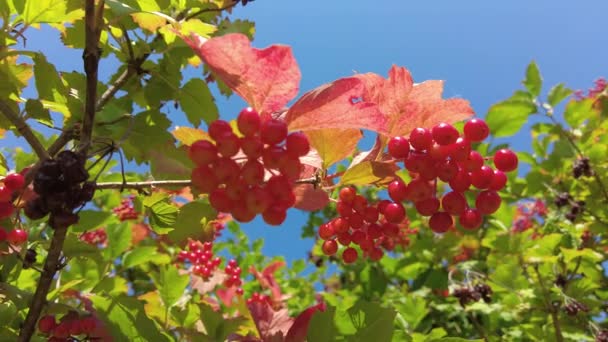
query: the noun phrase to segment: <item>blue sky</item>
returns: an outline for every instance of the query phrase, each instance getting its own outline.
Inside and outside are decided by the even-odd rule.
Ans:
[[[301,93],[324,83],[358,72],[374,72],[385,76],[391,65],[395,64],[409,68],[416,82],[432,79],[445,79],[444,96],[469,99],[478,116],[483,116],[491,104],[508,97],[519,87],[527,64],[533,59],[539,64],[545,83],[544,94],[549,86],[562,82],[575,89],[587,89],[598,76],[608,76],[608,45],[605,38],[605,15],[608,11],[608,0],[567,1],[534,0],[486,1],[481,0],[449,1],[329,1],[313,0],[301,1],[257,0],[244,7],[239,6],[234,11],[234,16],[256,21],[255,47],[262,47],[276,43],[291,45],[302,72]],[[242,227],[253,237],[264,237],[266,241],[264,251],[269,255],[286,255],[288,259],[304,257],[312,241],[299,241],[300,229],[307,217],[291,209],[287,223],[279,228],[266,227],[260,219]],[[60,70],[81,70],[81,51],[58,49],[52,45],[58,34],[48,30],[29,30],[28,49],[44,51]],[[227,100],[218,96],[218,104],[222,117],[232,119],[245,103],[235,97]],[[530,135],[524,130],[510,141],[519,150],[529,150]],[[118,66],[110,61],[101,65],[102,75],[115,70]],[[194,70],[192,76],[200,75],[200,70]]]

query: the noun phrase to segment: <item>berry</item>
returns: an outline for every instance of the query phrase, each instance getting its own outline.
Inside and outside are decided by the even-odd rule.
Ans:
[[[469,157],[471,150],[470,141],[465,138],[459,137],[454,143],[447,146],[447,155],[453,160],[457,161],[461,161],[465,160]]]
[[[320,224],[318,233],[320,238],[324,240],[327,240],[331,238],[335,235],[335,232],[334,225],[330,223],[325,223],[321,225]]]
[[[329,222],[328,224],[332,229],[332,236],[334,231],[336,234],[347,233],[351,225],[351,217],[354,217],[354,215],[347,219],[340,217],[337,218]],[[361,220],[361,226],[362,224],[362,218]]]
[[[387,205],[386,206],[382,212],[386,220],[391,223],[400,223],[404,220],[406,216],[405,209],[400,203],[394,203],[394,202]]]
[[[396,159],[402,159],[407,157],[409,153],[410,147],[409,141],[405,137],[401,137],[397,136],[399,137],[394,137],[389,140],[388,145],[388,151],[391,156]]]
[[[460,224],[466,229],[474,230],[480,227],[483,221],[483,217],[479,210],[474,208],[467,208],[464,212],[459,218]]]
[[[465,123],[464,128],[464,134],[467,139],[473,142],[478,142],[482,141],[488,137],[490,131],[487,124],[483,119],[473,118]]]
[[[500,149],[495,153],[494,158],[494,164],[497,169],[501,171],[506,172],[512,171],[516,169],[518,165],[518,160],[517,156],[513,151],[506,149]]]
[[[243,152],[250,160],[254,160],[259,158],[262,154],[263,150],[263,144],[259,137],[242,137],[240,143],[240,145]]]
[[[287,124],[283,121],[275,119],[269,119],[271,120],[264,121],[261,125],[260,133],[262,141],[266,144],[272,145],[277,144],[283,141],[287,136]]]
[[[349,264],[354,263],[357,259],[358,255],[357,250],[351,247],[349,247],[344,250],[342,254],[342,258],[345,264]]]
[[[210,123],[209,127],[208,132],[212,139],[216,141],[217,142],[221,140],[224,136],[233,134],[232,128],[229,123],[223,120],[216,120]]]
[[[16,191],[20,189],[25,185],[25,181],[24,176],[18,173],[11,173],[5,177],[4,182],[5,187],[6,187],[12,191]]]
[[[8,202],[0,202],[0,219],[8,218],[9,217],[13,214],[14,210],[14,207],[12,203]]]
[[[458,165],[455,161],[451,160],[444,160],[437,165],[437,177],[444,182],[448,182],[452,180],[458,173],[459,169]]]
[[[241,176],[243,180],[244,180],[246,184],[251,186],[260,184],[263,182],[265,173],[264,167],[261,163],[256,160],[249,160],[242,166],[241,171]]]
[[[432,133],[428,129],[422,128],[416,128],[410,133],[409,140],[411,146],[415,149],[419,151],[427,150],[431,147],[433,138]]]
[[[470,174],[463,169],[459,169],[459,171],[456,175],[449,183],[450,187],[455,191],[460,192],[464,192],[469,189],[469,188],[471,184]]]
[[[269,207],[266,211],[264,211],[262,215],[264,220],[267,224],[276,226],[280,225],[285,221],[286,217],[286,210],[281,206],[274,205]]]
[[[354,200],[356,196],[356,192],[355,188],[351,187],[345,187],[340,190],[339,194],[339,198],[342,203],[352,203]]]
[[[286,139],[286,149],[289,154],[298,157],[303,156],[309,153],[310,149],[310,145],[308,139],[304,133],[299,132],[295,132],[288,135]]]
[[[444,146],[449,145],[455,143],[459,136],[459,132],[452,125],[445,123],[440,123],[433,127],[431,131],[433,139],[440,145]]]
[[[492,183],[494,176],[494,170],[490,167],[484,165],[477,170],[471,173],[470,177],[472,185],[479,189],[487,189]]]
[[[270,145],[264,149],[262,153],[264,165],[270,169],[279,169],[281,162],[282,158],[286,153],[285,149],[281,146]]]
[[[460,161],[460,165],[468,171],[473,172],[477,170],[483,166],[484,164],[484,159],[482,155],[478,152],[476,151],[470,151],[469,155],[466,160]]]
[[[491,214],[497,211],[501,203],[501,199],[497,192],[489,190],[480,192],[477,196],[476,201],[476,206],[479,211],[484,214]]]
[[[209,193],[215,189],[219,185],[219,181],[214,173],[210,167],[206,166],[200,166],[192,170],[191,177],[192,183],[195,188],[202,193]]]
[[[488,188],[491,190],[497,191],[502,190],[505,186],[507,182],[507,178],[505,173],[499,170],[493,170],[493,174],[492,179]]]
[[[452,216],[445,212],[437,212],[431,216],[429,221],[429,225],[431,230],[436,233],[444,233],[448,231],[453,225],[453,221]]]
[[[28,234],[26,231],[19,229],[15,229],[8,233],[7,240],[10,243],[14,245],[20,245],[26,242],[28,238]]]
[[[12,198],[12,190],[6,186],[0,186],[0,202],[10,202]]]
[[[406,199],[407,193],[407,185],[400,179],[402,178],[398,178],[388,184],[388,192],[391,199],[396,202],[401,202]]]
[[[218,153],[224,157],[231,157],[237,154],[240,148],[240,142],[239,138],[235,135],[231,133],[223,135],[221,139],[216,142]]]
[[[416,209],[420,215],[425,216],[430,216],[437,212],[439,208],[440,204],[440,202],[436,197],[432,197],[416,202],[415,201],[415,205]]]
[[[38,322],[38,329],[41,333],[46,334],[50,334],[53,330],[57,325],[56,321],[54,316],[50,315],[46,315],[41,318]]]
[[[195,164],[200,165],[207,165],[212,163],[218,158],[218,154],[217,147],[212,143],[206,140],[198,140],[191,145],[189,149],[189,157]]]
[[[442,208],[448,213],[452,215],[457,216],[461,215],[467,207],[467,203],[465,198],[460,192],[451,191],[444,195],[441,200]]]
[[[322,250],[325,255],[329,256],[333,255],[337,252],[338,246],[337,242],[334,240],[327,240],[326,242],[325,240],[322,246]]]
[[[258,112],[251,107],[247,107],[240,112],[237,118],[237,126],[239,130],[244,136],[249,137],[253,136],[259,131],[261,124],[261,119]]]

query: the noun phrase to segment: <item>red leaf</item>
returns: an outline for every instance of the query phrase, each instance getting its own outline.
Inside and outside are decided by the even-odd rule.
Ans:
[[[296,202],[294,207],[298,209],[308,211],[312,211],[319,210],[325,207],[329,202],[329,198],[328,194],[324,190],[320,188],[316,188],[311,184],[299,184],[293,188],[293,192],[296,198]]]
[[[261,288],[269,289],[271,292],[271,297],[273,304],[280,304],[282,300],[282,293],[279,285],[274,276],[275,272],[286,265],[284,261],[275,261],[267,266],[262,272],[257,271],[255,267],[253,266],[250,267],[250,271],[256,278],[260,284]]]
[[[229,34],[204,41],[203,39],[193,34],[189,37],[182,37],[214,73],[216,77],[220,79],[259,112],[267,118],[271,113],[281,109],[298,94],[301,76],[299,68],[289,46],[273,45],[264,49],[251,48],[249,39],[244,34]]]
[[[389,130],[390,136],[405,135],[417,127],[430,127],[440,122],[446,122],[451,123],[465,119],[473,115],[474,113],[468,101],[461,99],[442,99],[443,81],[428,81],[415,85],[411,75],[406,68],[393,65],[389,72],[389,78],[385,79],[374,73],[363,74],[354,76],[362,81],[365,86],[363,100],[377,104],[382,112],[389,117]]]
[[[295,318],[295,319],[285,338],[285,342],[302,342],[306,341],[307,333],[309,324],[311,319],[315,312],[320,311],[325,311],[326,307],[325,303],[320,303],[308,308]]]
[[[377,105],[368,101],[355,101],[363,97],[366,89],[364,84],[360,79],[353,77],[339,79],[329,84],[323,85],[303,95],[287,112],[286,119],[290,130],[311,130],[328,128],[355,129],[367,129],[383,133],[387,133],[387,121]]]
[[[289,317],[287,309],[283,309],[276,311],[266,302],[255,302],[248,304],[248,309],[249,309],[258,331],[263,341],[281,341],[293,324],[293,319]]]

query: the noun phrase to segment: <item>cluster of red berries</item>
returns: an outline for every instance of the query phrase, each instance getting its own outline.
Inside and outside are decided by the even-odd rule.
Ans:
[[[107,239],[107,234],[104,228],[99,228],[94,230],[88,231],[84,233],[80,236],[80,240],[92,245],[102,245],[106,243]]]
[[[75,312],[67,313],[58,323],[54,315],[47,315],[42,317],[38,322],[38,330],[45,335],[49,335],[49,341],[67,341],[70,337],[83,336],[91,336],[95,331],[97,327],[97,319],[90,315],[84,316],[80,316]]]
[[[253,293],[252,293],[251,297],[246,300],[247,305],[251,305],[255,303],[265,304],[263,303],[265,303],[271,306],[273,305],[272,299],[270,296],[256,292],[255,292]]]
[[[295,199],[292,188],[301,171],[300,157],[306,155],[310,149],[307,137],[302,133],[288,133],[286,122],[276,119],[262,120],[258,113],[250,107],[240,111],[237,120],[237,126],[242,138],[236,134],[228,122],[221,120],[216,120],[209,125],[209,134],[213,141],[201,140],[194,142],[189,148],[189,157],[197,166],[192,172],[191,177],[193,185],[200,192],[209,195],[210,204],[219,212],[230,213],[237,221],[248,222],[254,219],[257,214],[261,214],[265,222],[271,225],[279,225],[285,221],[287,209],[294,205]]]
[[[237,287],[236,291],[239,296],[243,294],[241,275],[242,271],[238,264],[236,260],[232,259],[227,264],[224,270],[227,276],[224,282],[224,287]]]
[[[342,253],[342,260],[347,264],[355,262],[359,256],[358,251],[351,244],[358,245],[365,254],[373,261],[381,259],[384,254],[383,249],[392,250],[396,244],[406,246],[410,242],[406,235],[418,232],[408,228],[409,224],[404,207],[401,203],[385,200],[375,203],[369,203],[365,197],[357,193],[354,187],[345,187],[340,190],[337,206],[338,217],[320,226],[318,234],[321,239],[325,240],[322,245],[323,254],[330,256],[337,253],[339,244],[346,247]]]
[[[471,148],[471,144],[483,141],[489,134],[489,128],[483,120],[475,118],[465,123],[463,136],[451,124],[441,123],[429,129],[423,128],[415,128],[408,137],[392,137],[388,144],[388,152],[394,159],[403,161],[413,180],[406,184],[401,178],[396,178],[388,187],[389,196],[397,203],[407,200],[414,202],[416,210],[423,216],[430,216],[429,225],[435,233],[443,233],[454,227],[454,216],[459,217],[459,224],[466,229],[477,229],[482,224],[483,216],[497,211],[501,203],[501,199],[497,192],[506,186],[507,178],[505,173],[516,169],[519,162],[515,153],[507,149],[499,149],[492,158],[495,169],[485,164],[485,158]],[[480,191],[476,194],[475,207],[470,207],[464,194],[472,186]],[[440,199],[436,196],[437,180],[447,183],[452,191],[445,193]]]
[[[14,213],[15,208],[12,202],[13,198],[13,194],[24,187],[25,183],[25,180],[22,174],[16,173],[11,173],[6,176],[2,181],[4,185],[0,185],[0,219],[4,219],[9,217]]]
[[[542,200],[538,199],[531,202],[530,201],[522,202],[517,205],[517,209],[513,221],[513,225],[512,230],[515,232],[522,232],[527,230],[541,223],[544,219],[547,214],[547,208],[545,204]]]
[[[122,198],[120,205],[113,209],[114,214],[118,217],[120,221],[133,220],[137,220],[140,214],[135,210],[134,206],[133,201],[135,197],[131,195],[123,199]]]
[[[13,245],[21,245],[28,241],[28,234],[25,230],[19,229],[14,229],[9,232],[6,231],[6,229],[0,226],[0,243],[6,241]]]

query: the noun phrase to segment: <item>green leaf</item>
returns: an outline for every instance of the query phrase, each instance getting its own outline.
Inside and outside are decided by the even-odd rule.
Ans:
[[[391,341],[394,328],[393,324],[396,314],[394,310],[381,307],[379,303],[367,302],[360,300],[352,307],[345,311],[338,311],[336,315],[336,323],[339,329],[343,333],[355,335],[349,340],[354,341]]]
[[[70,114],[66,107],[68,91],[61,79],[54,65],[48,62],[46,58],[43,54],[37,54],[34,58],[34,69],[36,89],[39,97],[43,102],[47,108],[60,112],[68,118]]]
[[[166,307],[172,307],[180,299],[189,283],[190,277],[186,274],[180,276],[179,271],[176,267],[169,265],[162,268],[161,267],[160,276],[155,281],[158,288],[161,299]]]
[[[391,163],[374,161],[365,161],[348,168],[339,181],[341,184],[358,185],[365,185],[379,183],[385,181],[390,178],[394,178],[395,172],[399,169],[395,163]]]
[[[129,126],[130,128],[127,140],[122,146],[125,152],[125,156],[130,160],[134,159],[138,163],[142,163],[146,162],[150,159],[151,153],[156,147],[173,142],[173,138],[168,130],[171,125],[171,121],[167,119],[166,115],[156,110],[149,110],[136,114]]]
[[[200,79],[194,78],[187,82],[180,90],[178,96],[178,100],[190,123],[195,126],[199,126],[202,118],[208,125],[212,121],[218,118],[218,110],[213,97],[208,87],[206,82]]]
[[[48,125],[52,125],[52,120],[48,109],[44,108],[44,107],[41,101],[32,99],[28,99],[26,102],[25,108],[27,115],[27,117],[35,119],[44,124]]]
[[[158,234],[167,234],[168,232],[172,231],[177,219],[178,215],[178,209],[174,206],[168,203],[164,202],[159,202],[148,208],[150,212],[149,219],[151,228]]]
[[[97,228],[103,226],[113,216],[111,212],[107,212],[90,210],[82,210],[79,214],[79,222],[71,227],[71,232],[83,232]]]
[[[593,106],[593,99],[585,99],[580,101],[572,101],[568,103],[564,112],[564,118],[570,127],[576,128],[578,127],[594,115],[596,115]]]
[[[526,72],[526,77],[523,83],[527,90],[535,97],[539,96],[542,86],[542,79],[539,68],[535,61],[532,61],[528,66]]]
[[[532,100],[516,99],[511,99],[498,103],[492,106],[489,110],[486,117],[486,121],[492,133],[496,137],[503,137],[510,136],[518,132],[528,119],[529,115],[537,112],[537,108]]]
[[[572,94],[573,92],[570,88],[566,88],[564,84],[561,83],[551,88],[548,95],[548,102],[551,106],[555,106],[561,102],[563,100]]]
[[[154,259],[158,257],[157,252],[157,248],[152,246],[145,246],[136,248],[124,254],[123,259],[122,258],[123,267],[128,268],[132,268],[147,262],[154,262]]]
[[[414,295],[408,295],[402,299],[404,302],[397,304],[397,309],[398,311],[408,324],[408,330],[413,331],[430,311],[428,307],[427,303],[424,298]]]
[[[66,20],[67,4],[67,0],[26,0],[23,16],[24,21],[28,24],[43,23],[62,23]]]
[[[307,332],[307,341],[330,342],[335,341],[336,331],[334,323],[336,308],[329,305],[324,312],[316,311],[313,315],[310,321]]]
[[[372,298],[373,294],[380,296],[384,293],[388,285],[388,278],[381,268],[377,267],[373,264],[368,264],[360,273],[361,284],[368,298]]]
[[[175,229],[168,234],[171,240],[177,243],[182,242],[189,237],[196,237],[201,235],[206,224],[217,216],[217,212],[205,201],[193,201],[181,207],[175,224]]]
[[[106,227],[107,239],[107,246],[103,252],[105,259],[110,261],[115,259],[127,250],[131,244],[132,234],[131,226],[126,222],[118,224],[111,224]]]

